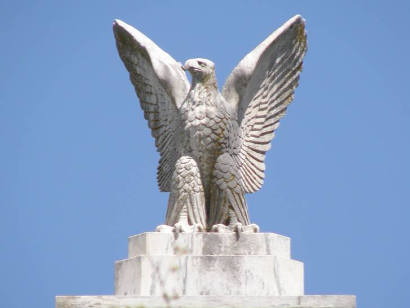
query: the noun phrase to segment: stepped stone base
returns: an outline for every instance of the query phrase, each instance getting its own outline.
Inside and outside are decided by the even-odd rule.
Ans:
[[[336,295],[332,296],[322,295],[314,296],[191,296],[186,296],[173,300],[168,305],[162,297],[148,296],[58,296],[56,299],[56,308],[119,308],[166,308],[170,307],[199,308],[279,308],[356,308],[356,301],[355,296],[345,295]]]
[[[225,296],[298,296],[304,294],[303,263],[290,259],[290,238],[272,233],[253,233],[249,234],[223,233],[164,233],[152,232],[129,237],[128,259],[117,261],[115,265],[115,295],[152,296],[162,296],[162,294],[177,294],[181,296],[200,296],[204,295]]]
[[[56,296],[56,308],[166,308],[173,307],[196,308],[216,307],[249,308],[356,308],[355,296],[343,295],[326,296],[328,295],[308,296],[304,295],[303,263],[291,259],[290,238],[272,233],[180,233],[166,233],[150,232],[130,237],[128,243],[128,259],[117,261],[115,265],[115,296]]]

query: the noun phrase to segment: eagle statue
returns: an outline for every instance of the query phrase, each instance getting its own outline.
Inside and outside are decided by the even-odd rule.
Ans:
[[[119,20],[114,20],[113,29],[119,54],[129,74],[160,155],[157,178],[160,191],[170,192],[165,223],[156,228],[161,232],[259,232],[259,226],[250,223],[245,194],[259,190],[263,183],[265,167],[265,154],[270,148],[270,143],[288,106],[293,99],[294,91],[297,86],[307,45],[304,19],[297,14],[275,31],[239,62],[226,81],[219,93],[215,75],[215,66],[212,61],[201,58],[187,60],[183,66],[138,30]],[[192,83],[188,81],[185,70],[192,75]]]

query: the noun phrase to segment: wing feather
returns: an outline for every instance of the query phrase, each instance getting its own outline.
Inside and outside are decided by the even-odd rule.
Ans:
[[[270,143],[274,136],[280,120],[286,113],[287,108],[293,99],[294,91],[298,84],[299,76],[302,69],[303,58],[307,49],[305,27],[305,23],[302,17],[298,15],[288,21],[245,57],[237,66],[228,78],[223,89],[223,94],[229,105],[228,109],[235,113],[233,117],[237,119],[241,130],[241,143],[240,152],[236,158],[245,190],[248,193],[256,191],[261,187],[263,183],[265,166],[264,162],[265,154],[270,148]]]
[[[148,125],[155,140],[155,144],[160,155],[160,159],[157,174],[157,179],[159,187],[161,191],[169,191],[173,172],[175,168],[175,164],[178,158],[178,132],[179,126],[178,109],[188,93],[189,87],[189,83],[184,72],[179,64],[170,56],[144,35],[134,28],[120,20],[116,20],[113,25],[113,29],[119,54],[124,64],[130,75],[130,79],[134,87],[144,113],[144,118],[148,121]]]

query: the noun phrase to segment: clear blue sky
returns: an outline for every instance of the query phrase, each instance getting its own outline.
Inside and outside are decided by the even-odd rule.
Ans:
[[[306,18],[309,46],[299,88],[267,156],[266,180],[262,190],[248,197],[251,220],[260,225],[262,231],[279,233],[292,237],[292,257],[305,262],[305,294],[355,294],[360,308],[407,308],[410,301],[410,56],[410,5],[408,1],[226,1],[135,1],[1,1],[0,114],[0,281],[1,307],[53,307],[56,294],[113,294],[113,261],[127,257],[127,236],[151,230],[163,222],[168,194],[158,192],[155,177],[158,155],[127,74],[117,54],[111,28],[113,18],[119,18],[138,28],[179,61],[195,57],[209,58],[215,62],[220,87],[240,59],[287,19],[298,13]]]

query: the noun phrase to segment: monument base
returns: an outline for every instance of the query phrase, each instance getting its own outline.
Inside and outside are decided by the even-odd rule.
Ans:
[[[115,263],[115,296],[56,296],[56,308],[138,308],[183,307],[189,308],[222,307],[261,308],[265,307],[276,308],[356,308],[355,296],[345,295],[304,295],[303,262],[291,259],[290,238],[272,233],[168,233],[150,232],[128,237],[128,258]]]
[[[128,259],[117,261],[115,265],[115,295],[124,296],[163,296],[163,294],[185,296],[300,296],[304,294],[303,262],[291,260],[290,247],[290,238],[272,233],[209,233],[205,232],[191,233],[169,233],[150,232],[129,237]]]
[[[163,297],[153,296],[56,296],[56,308],[96,308],[164,308],[174,307],[187,308],[229,308],[285,308],[289,307],[296,308],[356,308],[356,300],[355,296],[347,295],[307,295],[303,296],[185,296],[166,302]]]

